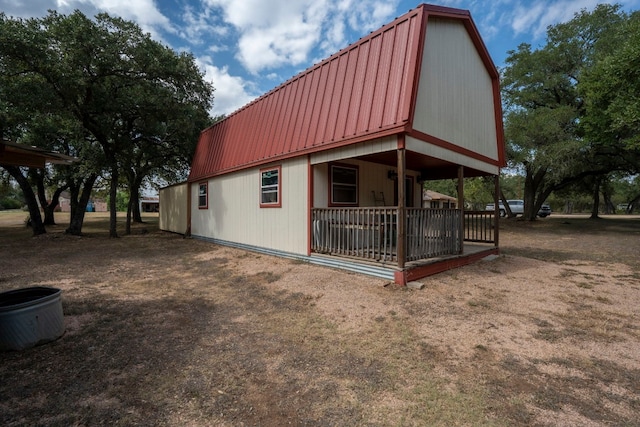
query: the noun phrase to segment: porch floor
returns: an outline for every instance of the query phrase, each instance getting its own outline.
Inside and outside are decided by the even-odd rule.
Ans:
[[[453,254],[414,261],[406,263],[404,269],[399,269],[396,262],[379,262],[355,257],[312,253],[308,260],[315,264],[344,269],[355,272],[392,280],[399,284],[405,284],[409,281],[417,280],[435,274],[475,262],[490,255],[499,255],[499,248],[493,244],[473,243],[463,243],[463,254]]]

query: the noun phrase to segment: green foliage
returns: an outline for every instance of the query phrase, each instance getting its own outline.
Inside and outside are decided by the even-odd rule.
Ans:
[[[24,202],[18,199],[11,197],[2,197],[4,198],[0,198],[0,210],[20,209],[23,205],[24,207]]]
[[[493,201],[493,195],[494,187],[493,178],[487,177],[481,177],[477,178],[467,178],[464,182],[465,210],[484,210],[485,205]],[[450,196],[457,197],[457,179],[446,179],[442,180],[426,181],[423,186],[426,189]]]
[[[586,133],[590,138],[611,144],[620,143],[627,149],[640,150],[640,12],[635,12],[630,18],[619,30],[622,35],[620,43],[607,55],[595,63],[586,75],[580,86],[586,100],[587,114],[583,123]]]
[[[118,191],[116,194],[116,201],[115,203],[117,212],[126,212],[130,195],[129,191]],[[109,195],[106,195],[107,206],[111,206]]]
[[[213,86],[205,81],[191,53],[177,53],[153,40],[134,23],[100,13],[93,21],[78,11],[67,16],[53,12],[41,19],[16,19],[0,14],[0,134],[18,141],[32,142],[80,157],[82,161],[61,179],[74,182],[78,197],[80,186],[92,184],[97,175],[109,174],[113,191],[120,184],[119,175],[125,175],[132,192],[137,195],[138,187],[148,176],[155,175],[170,180],[176,176],[185,176],[200,130],[210,123],[208,112],[212,104]],[[115,235],[115,214],[110,229]]]
[[[437,180],[429,181],[425,182],[423,186],[425,189],[434,191],[443,194],[455,197],[457,194],[457,179],[444,179],[442,180]]]
[[[116,195],[116,208],[118,212],[123,212],[127,211],[127,208],[130,195],[128,192],[124,191],[118,191]]]
[[[620,145],[608,142],[594,129],[615,129],[619,138],[621,128],[610,125],[621,121],[620,117],[627,117],[615,110],[614,98],[623,106],[629,101],[617,95],[635,86],[617,80],[619,93],[597,89],[593,81],[612,71],[604,65],[612,62],[611,55],[623,45],[627,47],[618,63],[618,72],[623,75],[625,68],[634,64],[631,59],[639,44],[637,39],[629,39],[630,17],[621,11],[619,5],[597,5],[592,12],[582,11],[568,22],[549,27],[547,34],[547,44],[533,51],[530,45],[522,44],[514,51],[510,51],[502,75],[502,92],[505,105],[505,132],[509,168],[524,172],[525,218],[533,220],[539,207],[553,191],[558,191],[590,176],[606,175],[617,170],[634,171],[632,165],[640,156],[632,155]],[[608,105],[612,105],[609,119],[603,118],[601,112]],[[610,93],[597,103],[594,93]],[[637,122],[629,120],[624,125],[633,129]],[[638,90],[630,90],[630,97],[635,97],[636,107]],[[637,85],[640,80],[635,73],[629,77]]]

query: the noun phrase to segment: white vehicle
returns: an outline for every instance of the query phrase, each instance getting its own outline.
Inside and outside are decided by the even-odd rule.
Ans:
[[[514,215],[522,215],[524,212],[524,200],[507,200],[507,202],[511,211]],[[543,204],[537,214],[539,216],[543,218],[551,214],[551,207],[547,204]],[[499,203],[499,211],[500,217],[506,216],[506,208],[505,210],[502,200]],[[490,211],[494,211],[494,204],[492,203],[486,205],[485,210]]]

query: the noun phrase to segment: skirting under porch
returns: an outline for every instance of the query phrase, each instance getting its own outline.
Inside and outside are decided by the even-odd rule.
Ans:
[[[222,240],[200,236],[192,235],[193,238],[224,246],[232,247],[244,250],[306,262],[311,264],[344,270],[389,280],[401,285],[435,274],[476,262],[488,256],[499,254],[499,248],[489,244],[464,242],[462,253],[420,260],[407,263],[404,269],[400,269],[393,263],[383,263],[349,257],[313,253],[309,256]]]

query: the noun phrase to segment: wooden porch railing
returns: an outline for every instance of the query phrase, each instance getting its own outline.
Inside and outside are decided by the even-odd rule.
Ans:
[[[312,248],[313,252],[352,256],[379,261],[397,261],[397,254],[395,250],[396,240],[397,208],[331,208],[327,209],[313,208],[312,213],[312,223],[313,231]]]
[[[492,211],[465,211],[464,230],[464,240],[471,242],[494,243],[495,239],[494,218],[496,214]]]
[[[407,208],[407,225],[406,229],[407,237],[407,261],[412,261],[445,255],[461,253],[461,236],[460,211],[453,209],[437,209]]]
[[[370,207],[372,208],[316,208],[312,210],[312,227],[313,231],[312,252],[356,257],[378,261],[391,262],[397,261],[397,231],[398,211],[396,207],[390,208]],[[438,209],[406,208],[406,261],[413,261],[461,252],[463,231],[461,230],[460,211],[452,209]]]

